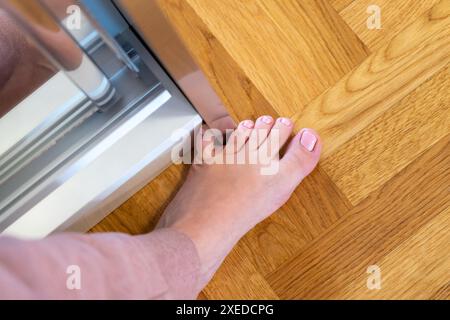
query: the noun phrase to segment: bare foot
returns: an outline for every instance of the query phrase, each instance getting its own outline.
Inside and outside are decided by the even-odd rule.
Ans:
[[[304,178],[309,175],[318,163],[322,146],[320,139],[316,132],[310,129],[302,129],[291,141],[283,157],[274,160],[279,167],[276,173],[271,175],[261,175],[262,164],[209,164],[193,165],[183,186],[166,210],[158,224],[158,228],[166,227],[175,229],[189,236],[196,245],[202,265],[202,287],[209,281],[226,256],[243,235],[282,206],[290,197],[292,193]],[[248,156],[269,148],[271,135],[278,134],[279,145],[272,151],[278,155],[279,149],[288,141],[293,129],[292,121],[284,117],[275,120],[268,116],[258,118],[255,124],[251,120],[242,121],[228,141],[228,147],[231,143],[238,146],[235,154]],[[228,152],[225,147],[224,154]],[[235,141],[245,142],[240,144]]]

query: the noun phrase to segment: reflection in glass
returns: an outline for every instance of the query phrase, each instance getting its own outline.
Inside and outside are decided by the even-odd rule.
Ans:
[[[109,102],[114,96],[114,90],[109,81],[91,59],[80,47],[73,37],[70,36],[68,32],[61,27],[59,18],[52,16],[52,13],[39,1],[5,0],[0,0],[0,3],[3,7],[21,26],[28,33],[47,56],[57,66],[93,101],[99,106],[102,106]],[[65,0],[64,3],[70,3]]]
[[[21,101],[55,74],[56,70],[54,66],[40,52],[22,31],[13,19],[4,11],[0,8],[0,119]]]

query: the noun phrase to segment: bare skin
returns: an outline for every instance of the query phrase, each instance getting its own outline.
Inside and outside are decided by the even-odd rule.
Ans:
[[[272,175],[261,175],[261,164],[209,164],[193,165],[183,186],[166,210],[158,224],[158,228],[172,228],[185,234],[193,240],[199,254],[202,266],[202,286],[206,285],[227,255],[243,235],[282,206],[305,177],[311,173],[319,161],[322,145],[320,138],[313,129],[303,129],[290,141],[282,158],[278,159],[279,171]],[[257,119],[255,123],[249,120],[241,122],[228,141],[228,144],[244,141],[243,145],[238,144],[235,153],[245,153],[247,156],[268,147],[269,137],[260,135],[261,129],[266,129],[269,135],[278,131],[280,144],[280,148],[287,143],[293,130],[293,125],[290,119],[285,118],[273,119],[267,115]],[[257,148],[250,148],[252,139],[258,139]],[[279,150],[271,150],[278,154]],[[226,148],[222,152],[228,152]]]

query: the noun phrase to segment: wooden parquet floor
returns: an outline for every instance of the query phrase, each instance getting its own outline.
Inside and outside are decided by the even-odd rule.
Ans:
[[[205,299],[268,299],[450,299],[450,80],[448,67],[450,56],[450,0],[159,0],[160,5],[207,76],[233,117],[240,120],[265,114],[291,116],[298,127],[315,127],[324,139],[325,148],[318,169],[302,183],[288,203],[271,217],[260,224],[239,242],[200,297]],[[149,231],[182,182],[187,166],[172,166],[95,227],[92,231],[121,231],[134,234]],[[381,29],[368,30],[366,23],[368,5],[377,4],[381,10]],[[367,268],[372,265],[380,267],[381,289],[367,288]]]

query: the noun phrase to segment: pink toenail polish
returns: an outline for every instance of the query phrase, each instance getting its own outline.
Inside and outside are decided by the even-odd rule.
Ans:
[[[245,128],[252,129],[254,125],[253,121],[249,120],[246,120],[242,122],[242,124]]]
[[[305,130],[302,134],[300,141],[301,145],[306,148],[309,152],[312,152],[317,142],[317,139],[315,135],[309,131],[307,130]]]
[[[287,118],[280,118],[280,122],[285,125],[287,126],[291,126],[292,124],[291,120]]]
[[[261,119],[261,121],[265,123],[266,124],[271,124],[273,120],[270,116],[263,116]]]

